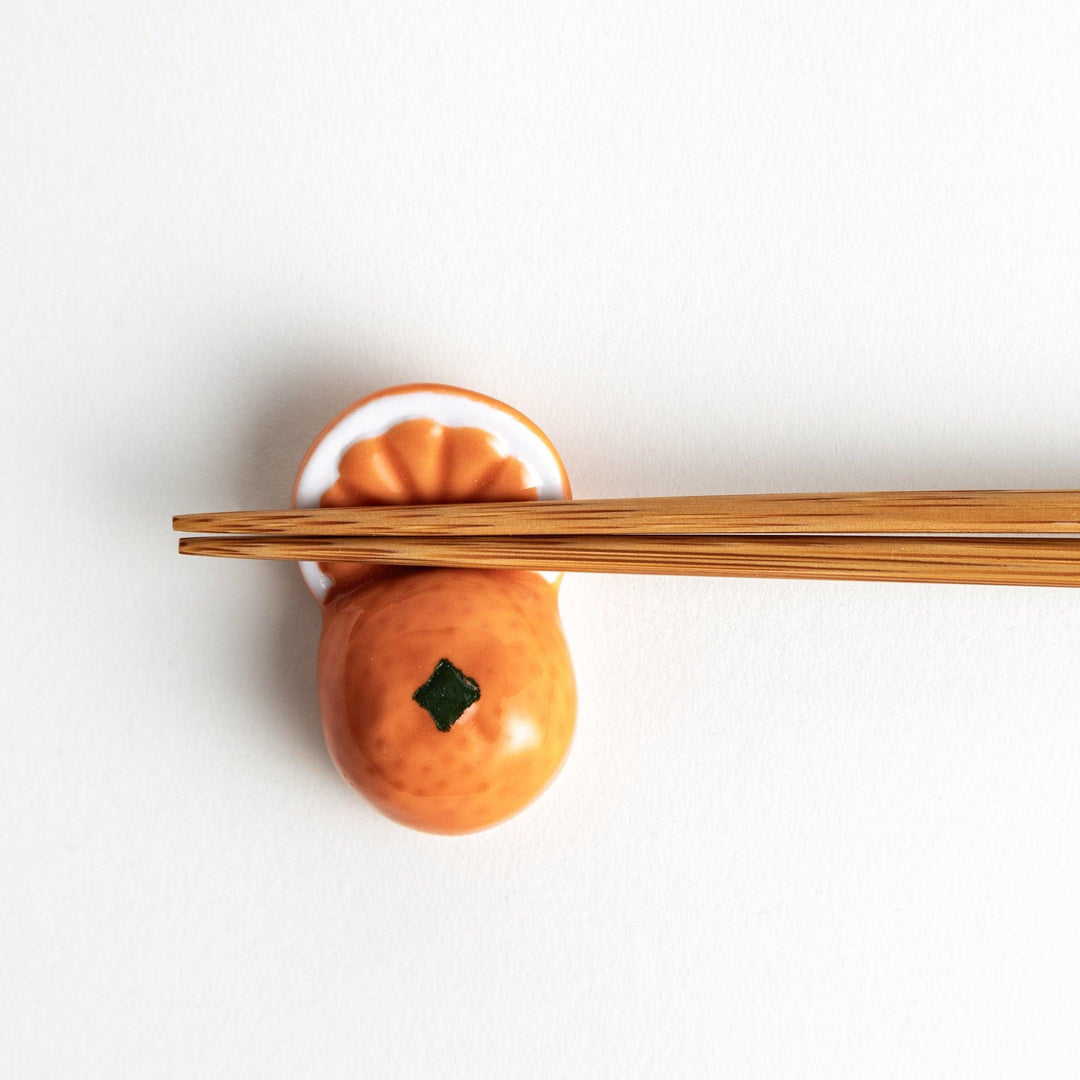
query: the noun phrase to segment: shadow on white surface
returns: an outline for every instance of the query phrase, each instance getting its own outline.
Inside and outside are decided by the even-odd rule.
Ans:
[[[672,439],[665,419],[651,425],[644,416],[612,423],[586,447],[587,456],[564,452],[576,497],[629,497],[663,495],[794,493],[840,491],[1069,488],[1076,487],[1076,463],[1080,450],[1080,431],[1064,438],[1019,424],[1005,428],[991,425],[971,430],[912,431],[902,423],[874,428],[854,423],[837,430],[827,419],[809,416],[795,428],[779,423],[765,434],[761,421],[750,425],[738,416],[723,415],[705,421],[689,416],[680,439]],[[557,424],[548,425],[548,432],[559,447]],[[563,440],[572,445],[575,434]]]
[[[253,374],[249,408],[237,414],[236,467],[229,472],[214,503],[231,508],[274,508],[288,506],[295,473],[306,451],[326,423],[352,402],[386,385],[408,380],[389,365],[362,357],[314,359],[287,356],[271,358]],[[317,694],[317,656],[321,625],[319,609],[293,564],[265,564],[258,569],[268,582],[266,605],[246,609],[242,638],[250,643],[248,655],[254,658],[250,682],[264,688],[264,712],[277,729],[269,731],[267,738],[284,738],[297,747],[306,763],[317,761],[337,778],[322,737]],[[208,454],[207,460],[190,462],[191,469],[205,477],[221,475],[218,465]]]

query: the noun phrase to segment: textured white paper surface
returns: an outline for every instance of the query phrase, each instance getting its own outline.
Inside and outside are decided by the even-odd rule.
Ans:
[[[321,746],[314,682],[318,613],[293,567],[177,558],[172,512],[285,505],[299,457],[325,421],[361,393],[411,379],[458,383],[510,401],[551,434],[579,496],[942,487],[1080,487],[1080,23],[1075,3],[58,3],[9,0],[0,13],[0,470],[7,509],[2,549],[0,1073],[6,1077],[1068,1077],[1080,1074],[1080,594],[1059,590],[576,577],[562,591],[582,699],[576,745],[555,788],[513,823],[467,839],[428,838],[386,823],[341,783]]]

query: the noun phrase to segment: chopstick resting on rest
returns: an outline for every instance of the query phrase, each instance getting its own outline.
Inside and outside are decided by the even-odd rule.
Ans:
[[[232,534],[272,534],[332,536],[443,535],[763,534],[864,533],[1080,533],[1080,490],[1018,491],[1003,490],[694,496],[428,505],[418,504],[339,508],[187,514],[173,517],[175,531]]]
[[[332,562],[359,562],[436,567],[506,568],[644,574],[1066,586],[1080,586],[1080,538],[993,538],[857,536],[841,537],[815,536],[702,537],[692,536],[533,536],[378,538],[330,537],[242,537],[187,537],[180,540],[180,553],[223,557]]]
[[[622,573],[993,584],[1080,586],[1080,492],[1070,490],[864,493],[805,495],[751,495],[373,507],[180,515],[173,519],[177,531],[211,531],[228,535],[181,538],[180,553],[239,558],[356,562],[435,567],[509,568]]]

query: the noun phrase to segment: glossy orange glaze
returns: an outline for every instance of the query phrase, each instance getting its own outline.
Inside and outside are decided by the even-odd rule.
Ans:
[[[509,817],[535,798],[559,770],[573,734],[577,698],[570,661],[557,610],[555,589],[535,573],[446,569],[413,571],[346,591],[328,605],[319,656],[320,701],[328,750],[342,774],[388,816],[407,825],[432,832],[459,833],[481,829]],[[444,657],[479,685],[480,697],[445,732],[412,697]]]
[[[485,828],[513,815],[539,794],[559,769],[569,747],[576,715],[576,688],[557,607],[558,588],[533,572],[364,567],[353,564],[322,564],[335,583],[326,600],[319,656],[319,691],[325,738],[333,760],[345,778],[390,818],[429,832],[460,833]],[[322,497],[323,506],[526,499],[537,497],[521,462],[502,454],[490,434],[475,428],[446,428],[430,419],[404,421],[380,436],[357,442],[342,457],[339,480]],[[477,684],[480,695],[444,732],[413,696],[444,658]]]

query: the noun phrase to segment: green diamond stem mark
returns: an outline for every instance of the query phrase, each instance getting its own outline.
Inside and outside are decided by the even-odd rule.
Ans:
[[[461,672],[454,664],[445,658],[439,660],[427,681],[414,692],[413,699],[430,714],[440,732],[448,732],[464,711],[481,697],[477,683]]]

